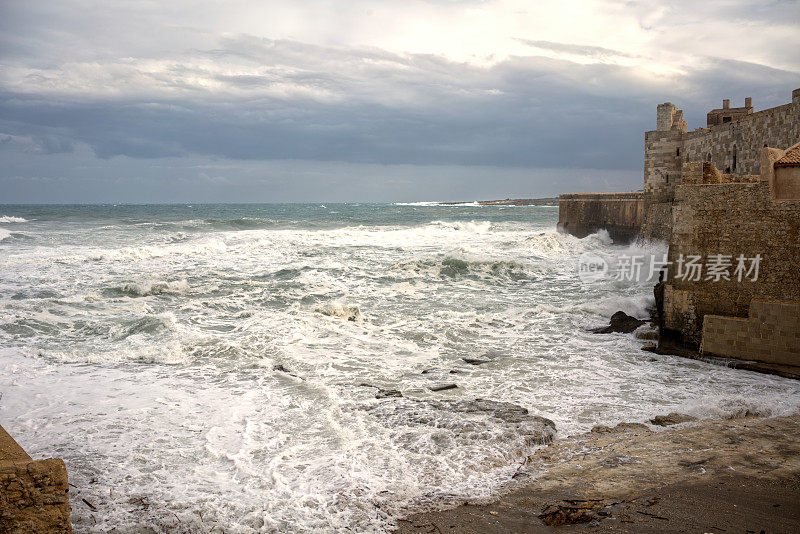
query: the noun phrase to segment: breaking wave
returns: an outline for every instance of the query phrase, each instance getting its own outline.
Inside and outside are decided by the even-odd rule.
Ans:
[[[440,259],[434,259],[414,260],[406,262],[401,262],[391,266],[390,271],[402,272],[421,276],[458,279],[459,278],[472,277],[478,279],[501,279],[514,281],[530,280],[540,278],[544,270],[538,266],[521,264],[513,261],[497,261],[471,260],[454,257],[447,257]]]
[[[121,286],[112,288],[112,291],[120,294],[134,297],[138,297],[167,294],[184,294],[188,292],[190,288],[185,279],[173,281],[156,281],[141,283],[127,283]]]

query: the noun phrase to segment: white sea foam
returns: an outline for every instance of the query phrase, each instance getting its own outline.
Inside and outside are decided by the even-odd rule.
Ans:
[[[188,292],[190,289],[186,279],[171,281],[151,281],[140,283],[127,283],[118,288],[120,292],[132,296],[148,296],[166,294],[182,294]]]
[[[3,228],[0,228],[0,241],[2,241],[10,237],[12,232],[8,230]]]
[[[484,412],[464,412],[436,402],[484,399],[513,403],[554,421],[562,438],[600,424],[647,420],[655,415],[675,411],[716,418],[798,412],[800,387],[796,382],[687,359],[643,353],[634,335],[599,336],[588,332],[619,310],[643,318],[652,302],[652,283],[609,281],[583,287],[575,272],[581,253],[648,254],[665,250],[651,245],[614,246],[600,233],[581,239],[555,232],[554,211],[526,210],[513,220],[495,208],[483,208],[479,220],[456,220],[467,211],[442,208],[427,220],[369,220],[368,209],[350,206],[364,223],[304,224],[295,211],[285,215],[262,208],[181,221],[144,212],[135,219],[152,221],[142,226],[91,217],[85,227],[42,223],[36,239],[21,244],[0,260],[0,414],[9,431],[21,437],[34,457],[63,456],[70,472],[73,521],[75,531],[262,531],[381,532],[391,528],[400,514],[431,505],[490,498],[503,489],[525,457],[538,447],[507,421]],[[380,389],[400,389],[404,397],[375,398]],[[452,382],[459,388],[435,393],[430,387]],[[488,361],[476,366],[463,361],[465,357]]]
[[[22,217],[8,216],[0,216],[0,223],[22,223],[27,222],[27,219],[21,218]]]

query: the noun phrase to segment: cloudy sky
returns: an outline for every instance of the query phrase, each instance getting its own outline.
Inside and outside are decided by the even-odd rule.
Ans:
[[[737,105],[752,95],[756,109],[787,103],[800,80],[800,1],[674,1],[420,0],[187,1],[4,0],[0,6],[0,202],[225,202],[458,200],[549,196],[564,192],[629,190],[641,188],[643,131],[655,128],[655,105],[668,100],[683,108],[691,129],[704,124],[706,111],[728,97]]]

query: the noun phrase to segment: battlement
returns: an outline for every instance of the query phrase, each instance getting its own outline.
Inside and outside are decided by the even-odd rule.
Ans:
[[[759,174],[761,165],[761,149],[766,146],[785,149],[800,141],[800,88],[792,92],[791,103],[755,112],[750,97],[745,99],[744,106],[732,108],[729,99],[723,100],[721,108],[712,110],[707,114],[707,126],[687,133],[682,111],[670,102],[657,105],[656,130],[645,132],[644,175],[644,191],[658,202],[671,202],[674,198],[676,187],[683,183],[683,168],[688,163],[709,162],[724,175],[743,176]],[[730,182],[747,181],[731,177]]]
[[[685,133],[687,129],[687,125],[683,118],[683,111],[679,109],[671,103],[667,102],[659,105],[657,108],[657,131],[677,131]]]
[[[737,121],[748,115],[753,114],[752,98],[748,96],[745,100],[745,105],[742,107],[731,108],[729,99],[724,98],[722,108],[711,110],[707,115],[707,128],[718,125]]]

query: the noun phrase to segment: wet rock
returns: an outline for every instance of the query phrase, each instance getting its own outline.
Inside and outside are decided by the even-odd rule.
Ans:
[[[641,350],[650,352],[654,352],[658,349],[656,343],[650,342],[646,342],[648,343],[644,343],[641,347]],[[656,361],[655,359],[651,359],[650,361]]]
[[[440,409],[460,413],[485,413],[490,414],[494,417],[509,423],[519,423],[525,421],[534,421],[555,431],[555,424],[552,420],[539,416],[531,415],[527,409],[512,403],[477,398],[472,400],[450,401],[430,401],[431,405]]]
[[[445,384],[433,386],[432,385],[429,389],[434,392],[444,391],[458,388],[459,387],[455,384],[450,383],[452,384]]]
[[[375,395],[375,398],[378,399],[393,397],[403,397],[401,391],[393,389],[381,389],[379,388]]]
[[[602,466],[609,468],[613,468],[628,464],[634,463],[637,461],[632,458],[624,455],[612,455],[606,458],[605,458],[598,463]]]
[[[613,427],[611,427],[604,425],[598,425],[592,428],[590,432],[597,433],[620,433],[632,431],[645,431],[650,432],[650,430],[645,424],[641,423],[622,422]]]
[[[284,366],[280,364],[273,366],[273,370],[287,374],[289,376],[300,379],[300,380],[304,380],[303,378],[296,374],[291,372],[289,369]]]
[[[406,429],[395,436],[397,445],[408,447],[415,450],[419,447],[418,434],[411,430],[416,426],[426,426],[446,431],[447,440],[431,444],[443,447],[442,452],[446,451],[451,439],[487,439],[486,432],[490,432],[491,436],[509,444],[516,442],[518,447],[527,447],[551,443],[556,433],[555,424],[549,419],[529,413],[527,409],[511,403],[483,399],[463,400],[437,400],[411,399],[405,398],[388,399],[364,408],[388,428]]]
[[[657,341],[659,336],[658,329],[654,328],[649,325],[643,325],[635,330],[634,334],[637,339],[655,341]]]
[[[649,421],[654,425],[661,426],[668,426],[697,420],[698,419],[687,414],[684,414],[673,412],[666,415],[658,415]]]
[[[585,506],[550,505],[538,516],[546,525],[551,526],[571,525],[590,522],[596,519],[597,515],[591,507]]]
[[[19,533],[36,533],[41,532],[66,534],[72,532],[69,521],[70,507],[68,491],[69,487],[66,467],[61,459],[17,461],[0,459],[0,532]]]
[[[421,371],[421,374],[428,374],[432,373],[436,371],[436,369],[431,368],[429,369],[423,369],[425,370]]]
[[[618,311],[612,315],[609,326],[599,328],[591,329],[592,333],[604,334],[611,333],[631,333],[647,321],[637,319],[628,315],[622,311]]]

